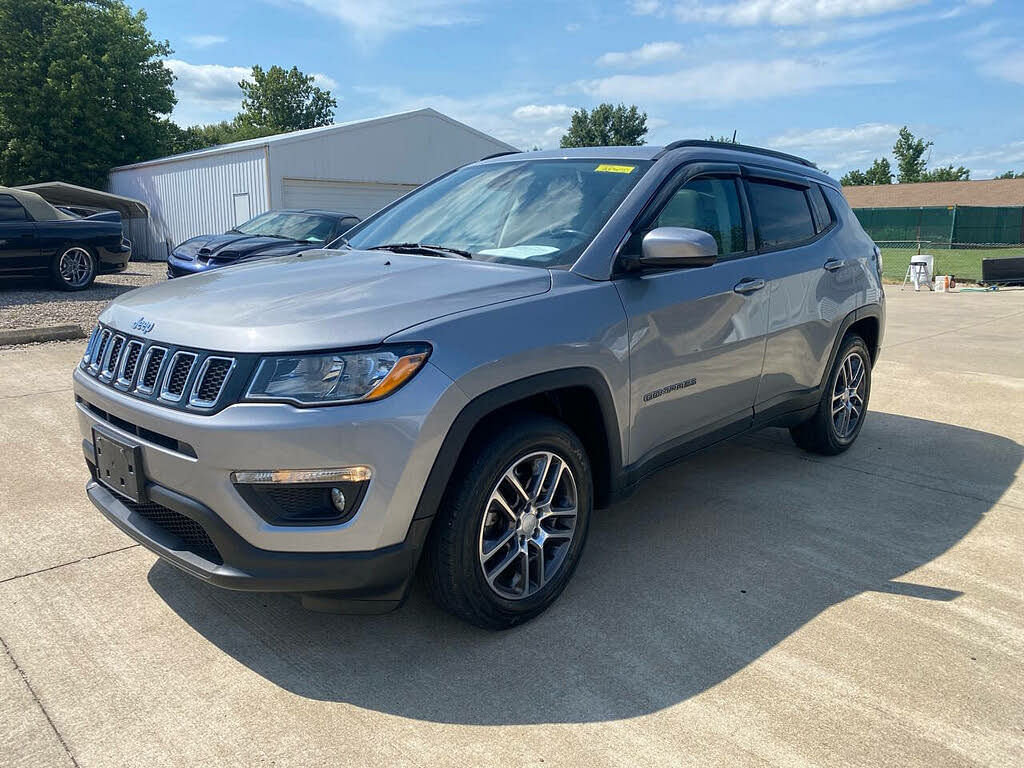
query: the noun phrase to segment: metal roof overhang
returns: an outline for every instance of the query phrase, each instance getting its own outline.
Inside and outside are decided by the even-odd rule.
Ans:
[[[36,193],[53,205],[68,205],[83,206],[100,210],[117,210],[123,218],[149,218],[149,210],[145,203],[138,200],[98,190],[57,181],[24,185],[18,188]]]

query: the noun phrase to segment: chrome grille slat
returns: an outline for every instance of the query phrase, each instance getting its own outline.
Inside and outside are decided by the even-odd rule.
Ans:
[[[118,375],[115,384],[118,386],[126,389],[131,387],[138,365],[137,365],[144,345],[141,341],[135,340],[131,340],[127,344],[122,355],[122,360],[118,369]]]
[[[157,384],[166,355],[167,349],[163,347],[154,345],[149,347],[146,351],[141,366],[141,372],[136,387],[136,391],[145,395],[152,394]]]
[[[208,408],[215,405],[220,396],[235,365],[234,358],[215,356],[208,356],[203,362],[196,377],[189,399],[190,404],[199,407]]]
[[[88,371],[94,375],[98,374],[99,368],[105,354],[108,343],[112,334],[109,329],[104,329],[101,334],[97,347],[90,361]]]
[[[126,338],[120,334],[116,334],[110,341],[101,364],[99,376],[101,380],[109,382],[114,377],[124,346]]]
[[[184,394],[186,384],[197,357],[197,353],[178,351],[173,356],[165,374],[160,390],[159,398],[172,402],[179,402]]]

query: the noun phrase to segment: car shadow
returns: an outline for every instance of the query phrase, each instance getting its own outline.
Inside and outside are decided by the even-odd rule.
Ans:
[[[501,634],[477,630],[439,611],[418,588],[401,610],[378,618],[307,613],[289,596],[226,592],[203,584],[158,560],[148,574],[153,589],[188,624],[237,661],[286,690],[311,699],[339,702],[419,720],[480,725],[602,721],[637,716],[679,703],[727,679],[833,605],[870,590],[889,594],[891,600],[955,601],[961,593],[940,583],[918,584],[904,575],[942,555],[964,537],[1013,483],[1024,449],[1009,439],[952,425],[873,412],[856,446],[841,458],[812,457],[794,449],[783,430],[769,430],[714,448],[649,478],[631,498],[595,515],[581,567],[559,601],[539,619]]]
[[[137,289],[139,285],[129,285],[106,281],[107,275],[100,275],[90,287],[81,291],[66,292],[58,290],[47,278],[29,277],[4,277],[0,287],[0,307],[24,306],[40,303],[51,303],[62,298],[69,302],[80,301],[111,301],[124,293]],[[127,272],[117,273],[117,277],[146,277],[146,273]]]

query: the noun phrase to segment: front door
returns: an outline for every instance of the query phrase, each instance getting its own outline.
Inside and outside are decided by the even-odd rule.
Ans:
[[[750,423],[764,356],[768,316],[768,294],[762,257],[753,253],[753,240],[740,196],[737,175],[724,174],[688,179],[669,191],[664,203],[645,214],[625,248],[627,253],[639,248],[644,233],[661,226],[696,228],[711,233],[719,245],[719,259],[713,266],[626,274],[615,281],[628,318],[631,383],[631,428],[629,464],[637,465],[676,445],[724,429],[741,429]]]
[[[25,210],[15,198],[8,194],[0,194],[0,271],[21,271],[38,267],[40,248],[34,221],[30,220]]]

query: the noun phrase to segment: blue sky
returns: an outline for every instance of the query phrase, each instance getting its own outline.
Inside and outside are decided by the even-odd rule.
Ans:
[[[609,0],[605,2],[474,0],[153,0],[144,4],[154,36],[170,40],[179,103],[173,117],[182,124],[228,119],[237,112],[240,95],[235,83],[252,64],[297,66],[331,89],[340,104],[335,118],[341,122],[428,105],[518,146],[556,148],[573,108],[608,101],[634,103],[649,114],[649,143],[738,132],[739,140],[805,154],[834,175],[888,153],[902,124],[935,141],[931,164],[965,164],[977,179],[1024,166],[1024,2],[1020,0]]]

